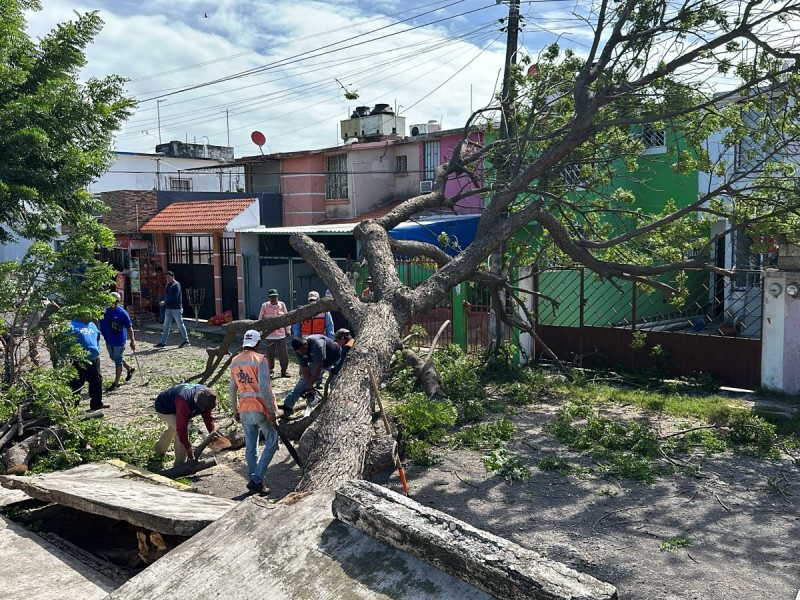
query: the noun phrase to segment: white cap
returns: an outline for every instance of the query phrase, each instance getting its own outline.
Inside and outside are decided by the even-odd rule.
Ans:
[[[256,330],[249,330],[244,333],[242,347],[254,347],[260,342],[261,338],[260,333]]]
[[[117,292],[111,292],[111,295],[115,302],[116,301],[120,301],[121,299],[121,295]]]
[[[320,297],[319,292],[315,291],[310,291],[308,294],[308,301],[315,301],[320,299]]]

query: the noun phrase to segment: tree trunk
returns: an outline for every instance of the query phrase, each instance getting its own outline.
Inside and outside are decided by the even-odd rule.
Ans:
[[[16,444],[10,448],[4,453],[2,458],[6,468],[6,473],[12,475],[21,475],[27,473],[30,460],[48,450],[48,442],[54,437],[59,437],[64,436],[67,432],[65,428],[56,426],[41,431]]]
[[[385,301],[370,304],[366,318],[361,325],[357,339],[330,391],[330,395],[317,418],[300,439],[300,455],[306,457],[306,469],[297,491],[309,491],[317,489],[332,489],[349,480],[365,478],[371,470],[368,458],[368,449],[375,435],[373,420],[370,379],[366,368],[369,364],[379,382],[400,340],[400,332],[409,315],[401,320],[396,315],[397,307],[393,307]]]

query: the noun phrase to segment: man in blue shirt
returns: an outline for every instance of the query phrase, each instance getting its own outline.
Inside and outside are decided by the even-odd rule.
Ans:
[[[99,350],[100,332],[91,318],[91,314],[85,311],[69,322],[70,332],[84,352],[82,356],[73,357],[72,363],[78,374],[69,382],[73,392],[77,396],[85,383],[88,383],[90,402],[90,410],[97,410],[105,408],[110,408],[110,404],[104,404],[102,400],[102,376],[100,370]],[[76,398],[76,406],[79,399]]]
[[[127,371],[126,382],[132,378],[135,368],[126,362],[123,357],[125,347],[128,337],[130,340],[131,350],[135,352],[135,342],[131,319],[126,310],[120,305],[121,295],[116,292],[112,292],[112,304],[107,308],[101,325],[103,337],[105,338],[109,355],[115,364],[115,381],[106,389],[107,393],[119,388],[123,366]]]
[[[155,347],[165,347],[169,338],[172,322],[175,321],[182,336],[182,341],[179,345],[180,348],[191,345],[190,343],[187,330],[182,318],[183,311],[182,302],[182,289],[180,283],[176,280],[173,271],[166,271],[165,276],[166,283],[165,290],[165,299],[159,303],[165,308],[164,325],[161,338]]]
[[[341,356],[341,348],[337,342],[322,334],[313,334],[306,337],[292,339],[292,347],[295,351],[300,367],[300,376],[293,390],[285,397],[283,407],[285,417],[293,413],[293,408],[299,397],[306,392],[313,391],[316,380],[321,376],[323,369],[328,369],[337,363]]]

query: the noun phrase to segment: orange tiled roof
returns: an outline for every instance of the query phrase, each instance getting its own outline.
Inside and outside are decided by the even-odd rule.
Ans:
[[[171,233],[184,232],[188,233],[221,231],[232,220],[255,202],[255,198],[249,199],[239,199],[204,201],[176,202],[166,207],[141,227],[141,231],[147,233],[154,233],[158,232]]]

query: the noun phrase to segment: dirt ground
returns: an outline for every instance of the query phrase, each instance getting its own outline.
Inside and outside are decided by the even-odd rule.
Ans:
[[[621,480],[581,479],[535,468],[538,460],[553,453],[589,467],[591,460],[570,452],[542,428],[555,417],[556,405],[538,403],[520,410],[513,419],[517,434],[509,449],[531,469],[531,480],[511,485],[486,471],[477,452],[459,450],[446,452],[440,465],[427,469],[407,465],[411,497],[418,501],[518,543],[617,586],[620,599],[721,600],[749,599],[800,600],[800,469],[789,460],[760,460],[727,454],[693,459],[701,465],[701,477],[670,476],[650,485]],[[192,346],[178,350],[179,336],[173,332],[169,348],[154,348],[159,336],[155,330],[141,330],[137,336],[140,369],[131,381],[104,397],[113,407],[106,411],[108,420],[156,429],[161,426],[153,411],[154,396],[166,387],[200,371],[212,342],[192,336]],[[243,450],[217,454],[218,465],[191,479],[198,491],[226,498],[242,498],[245,491],[246,471]],[[271,499],[277,501],[293,490],[302,476],[285,449],[280,447],[266,476]],[[291,377],[273,382],[280,401],[296,380],[297,367],[290,366]],[[670,553],[659,548],[665,539],[685,537],[691,545]],[[386,473],[375,480],[400,492],[398,476]],[[102,361],[105,381],[110,382],[109,360]]]

